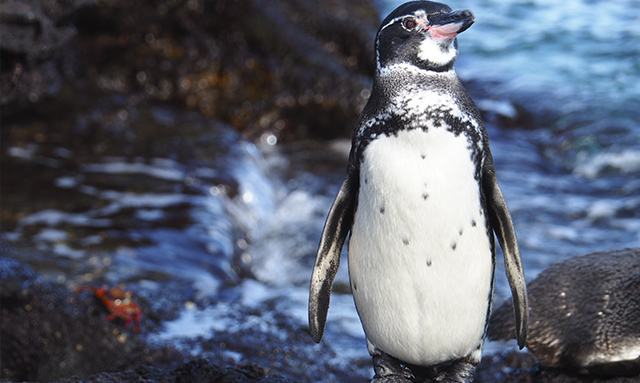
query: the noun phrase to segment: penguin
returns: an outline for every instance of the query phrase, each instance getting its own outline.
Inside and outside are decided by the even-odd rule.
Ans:
[[[526,346],[542,366],[563,369],[570,372],[581,374],[614,375],[640,375],[640,248],[631,248],[590,254],[572,258],[555,264],[541,272],[528,286],[531,324]],[[511,302],[506,301],[491,317],[488,333],[489,338],[495,340],[507,340],[514,326],[510,310]]]
[[[472,382],[476,364],[480,362],[483,343],[492,306],[495,268],[495,233],[504,252],[506,273],[512,290],[517,339],[522,348],[526,340],[528,314],[525,278],[515,232],[508,209],[497,181],[487,135],[477,108],[455,73],[454,64],[458,55],[457,35],[471,26],[476,18],[470,10],[453,11],[448,5],[427,1],[413,1],[401,5],[384,19],[377,33],[375,42],[376,68],[370,97],[355,126],[345,177],[326,219],[310,283],[309,312],[310,334],[319,343],[325,327],[333,281],[339,266],[341,249],[349,235],[348,262],[351,291],[365,334],[375,373],[373,382],[401,382],[434,379],[445,382]]]

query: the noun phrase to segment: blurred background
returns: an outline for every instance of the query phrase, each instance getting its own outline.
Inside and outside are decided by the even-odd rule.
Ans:
[[[128,336],[119,343],[133,345],[111,362],[112,370],[131,368],[146,362],[170,367],[186,359],[204,357],[230,364],[252,362],[299,381],[360,381],[372,374],[363,334],[349,292],[346,261],[338,276],[323,344],[315,345],[307,334],[308,284],[324,220],[343,177],[353,125],[369,96],[373,68],[373,40],[381,19],[402,2],[394,0],[317,1],[305,0],[134,0],[1,0],[0,4],[1,120],[1,221],[3,253],[31,267],[47,287],[73,297],[78,286],[126,286],[143,310],[139,334],[118,330]],[[456,69],[482,112],[491,141],[497,175],[514,219],[528,280],[552,263],[589,252],[640,246],[640,3],[634,0],[609,1],[589,0],[461,0],[447,3],[454,9],[472,9],[477,23],[458,37],[460,53]],[[2,342],[3,377],[38,379],[27,372],[28,362],[9,359],[11,342]],[[103,366],[53,363],[44,376],[55,378],[100,372]],[[510,294],[500,263],[496,291],[497,305]],[[4,311],[11,293],[26,285],[10,286],[6,270],[2,278]],[[3,332],[12,331],[20,319],[3,312]],[[486,353],[498,353],[514,345],[488,344]],[[82,324],[81,312],[68,314]],[[24,340],[22,348],[37,347]]]

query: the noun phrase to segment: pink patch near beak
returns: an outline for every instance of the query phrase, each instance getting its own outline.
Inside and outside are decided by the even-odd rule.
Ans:
[[[430,35],[434,39],[440,39],[453,40],[457,35],[463,24],[464,23],[454,23],[450,24],[447,24],[439,26],[437,25],[433,26],[429,26],[428,28]]]

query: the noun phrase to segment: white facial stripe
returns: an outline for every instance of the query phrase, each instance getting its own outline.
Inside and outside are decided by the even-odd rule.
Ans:
[[[413,15],[418,19],[423,19],[425,20],[425,24],[428,25],[428,20],[426,12],[422,10],[417,10]],[[404,16],[397,17],[393,19],[388,23],[381,27],[380,31],[384,30],[384,29],[398,21],[403,20],[410,16],[406,15],[402,15]]]
[[[382,27],[381,27],[380,31],[384,30],[384,29],[402,19],[406,18],[406,16],[403,16],[392,19],[389,23],[388,23]]]

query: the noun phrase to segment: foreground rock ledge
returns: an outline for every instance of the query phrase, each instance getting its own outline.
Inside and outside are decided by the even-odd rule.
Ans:
[[[261,361],[250,355],[243,355],[242,364],[221,366],[210,360],[200,359],[186,362],[190,357],[170,348],[153,349],[138,337],[130,337],[123,342],[113,335],[116,324],[105,320],[97,302],[90,297],[82,298],[62,286],[47,282],[28,266],[10,257],[0,255],[0,297],[2,342],[1,346],[2,378],[6,381],[56,381],[60,383],[99,382],[225,382],[229,383],[274,382],[293,382],[287,375],[296,375],[295,379],[302,383],[307,380],[297,372],[281,371],[275,372],[259,365]],[[639,382],[640,376],[612,378],[578,375],[559,370],[541,368],[529,353],[513,351],[500,355],[486,356],[478,368],[475,383],[499,382],[524,383],[589,382],[626,383]],[[364,377],[350,376],[344,370],[345,381],[363,383],[367,381]],[[149,305],[144,305],[146,317],[164,317],[161,313],[150,312]],[[308,360],[300,363],[314,363]],[[77,344],[84,345],[78,350]]]
[[[269,374],[267,370],[258,366],[252,365],[221,367],[203,359],[199,359],[183,364],[172,371],[160,369],[148,366],[141,366],[134,370],[117,373],[104,373],[95,375],[87,379],[72,378],[58,381],[58,383],[99,383],[155,382],[159,383],[180,382],[209,382],[232,383],[289,383],[294,382],[279,375]]]

